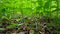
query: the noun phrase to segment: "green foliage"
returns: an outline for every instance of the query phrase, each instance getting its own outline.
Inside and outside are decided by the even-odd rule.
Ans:
[[[5,29],[1,28],[0,27],[0,31]]]
[[[29,23],[32,19],[33,20],[35,20],[35,17],[38,19],[37,21],[40,22],[38,21],[39,19],[44,17],[47,18],[53,18],[55,20],[53,20],[56,26],[59,24],[60,24],[59,21],[60,23],[60,18],[59,20],[60,16],[60,0],[0,0],[0,27],[3,26],[2,23],[3,22],[6,24],[9,23],[9,25],[6,25],[6,28],[10,28],[22,26],[23,24],[20,23]],[[33,23],[28,25],[34,28],[34,26],[37,26],[32,24],[35,24],[35,22],[38,23],[35,21],[33,21],[31,22]],[[52,26],[52,23],[47,23],[48,28],[49,27]],[[6,19],[7,22],[2,21],[4,19]],[[0,30],[3,30],[1,27]],[[41,27],[38,28],[42,28],[40,30],[43,28]],[[24,17],[27,16],[27,18]],[[29,18],[31,18],[31,20],[30,20]],[[33,19],[33,18],[34,18],[34,19]]]
[[[40,14],[42,12],[43,13],[43,16],[51,17],[52,13],[57,12],[56,10],[60,9],[60,8],[57,8],[57,4],[58,4],[58,7],[60,6],[59,3],[60,1],[59,2],[55,0],[36,0],[36,1],[35,0],[32,0],[32,1],[28,0],[26,2],[25,0],[0,0],[0,3],[1,5],[0,5],[1,8],[0,8],[0,13],[1,13],[0,15],[3,16],[5,15],[7,17],[9,18],[9,17],[12,18],[12,16],[14,16],[14,14],[21,15],[22,13],[21,12],[23,12],[23,15],[26,15],[26,16],[31,16],[32,14]],[[21,9],[23,10],[21,11]],[[31,14],[31,13],[33,13]],[[58,3],[57,2],[58,2]],[[27,6],[28,5],[28,6]],[[3,12],[3,13],[2,12]],[[2,14],[2,15],[1,14]],[[54,15],[53,15],[54,16]]]

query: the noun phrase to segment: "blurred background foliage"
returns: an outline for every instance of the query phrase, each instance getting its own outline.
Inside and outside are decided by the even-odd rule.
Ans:
[[[37,16],[37,14],[41,14],[41,12],[44,16],[48,17],[46,16],[51,17],[58,16],[56,15],[58,14],[59,15],[60,10],[59,12],[60,6],[60,0],[0,0],[0,12],[1,14],[0,15],[3,16],[8,16],[12,17],[14,13],[14,16],[16,14],[21,15],[21,12],[23,12],[23,15],[30,16],[33,14]],[[56,14],[55,15],[55,13],[56,13]],[[51,16],[51,15],[52,15],[53,16]]]

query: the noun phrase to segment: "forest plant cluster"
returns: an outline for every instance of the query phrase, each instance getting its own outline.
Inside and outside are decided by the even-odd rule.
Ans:
[[[42,33],[47,34],[60,34],[60,0],[0,0],[0,33],[8,34],[13,32],[18,33],[22,31],[23,31],[27,34],[42,34]],[[30,31],[31,31],[32,32],[30,32]],[[28,32],[29,32],[29,33],[28,33]]]

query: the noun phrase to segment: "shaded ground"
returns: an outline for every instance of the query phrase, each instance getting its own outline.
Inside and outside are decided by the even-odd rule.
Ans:
[[[58,22],[57,19],[54,19],[54,18],[41,18],[40,20],[39,18],[30,18],[29,20],[28,18],[24,18],[24,20],[21,20],[17,22],[16,20],[13,20],[11,21],[11,20],[4,19],[1,21],[2,26],[0,26],[0,34],[21,34],[22,33],[22,34],[60,34],[60,23],[57,23]],[[16,26],[16,25],[12,26],[12,27],[8,25],[12,25],[13,22],[14,24],[21,24],[23,22],[23,24],[21,26]],[[7,26],[12,28],[6,28]],[[58,19],[59,21],[60,19]],[[9,23],[6,23],[9,22]],[[57,21],[57,22],[56,22]],[[56,22],[56,23],[55,22]]]

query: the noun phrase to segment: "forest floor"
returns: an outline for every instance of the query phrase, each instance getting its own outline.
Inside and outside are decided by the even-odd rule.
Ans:
[[[50,18],[46,19],[45,18],[39,19],[34,19],[36,18],[32,19],[28,19],[29,20],[28,23],[23,23],[23,25],[18,27],[15,26],[15,27],[12,26],[12,28],[6,28],[6,26],[12,25],[10,23],[8,24],[5,23],[7,22],[11,22],[5,19],[0,22],[2,22],[2,26],[0,26],[0,29],[3,29],[1,30],[0,31],[0,34],[60,34],[60,24],[56,24],[54,23],[54,19]],[[17,24],[16,22],[18,21],[14,20],[12,21],[16,24]],[[18,24],[22,24],[20,23],[18,23]],[[26,19],[28,18],[24,18]],[[20,22],[21,22],[21,21],[20,20]]]

